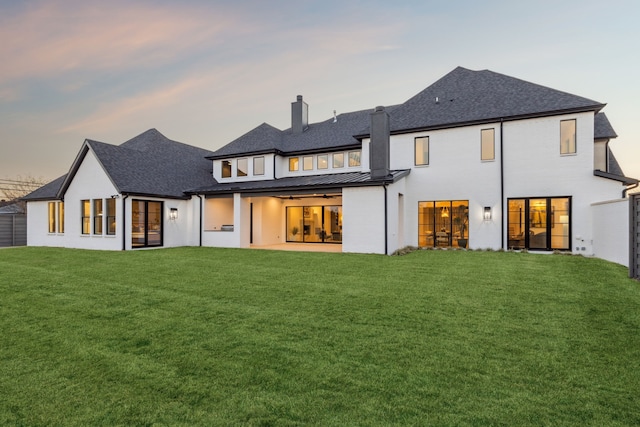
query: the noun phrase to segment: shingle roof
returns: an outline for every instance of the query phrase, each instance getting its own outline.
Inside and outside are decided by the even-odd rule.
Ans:
[[[392,183],[409,174],[410,170],[396,170],[390,172],[389,176],[383,179],[371,179],[371,174],[368,172],[357,172],[289,177],[272,180],[236,182],[230,183],[218,183],[200,188],[196,188],[187,192],[195,194],[228,194],[240,192],[293,191],[298,188],[302,190],[311,187],[318,190],[329,188],[339,188],[351,186],[380,185],[387,183]]]
[[[212,175],[212,163],[205,158],[212,152],[171,140],[167,138],[155,129],[151,129],[117,146],[87,139],[80,153],[69,173],[44,186],[25,197],[26,200],[40,200],[61,198],[83,159],[88,149],[92,150],[117,189],[118,193],[183,198],[185,189],[208,185],[215,181]]]
[[[167,138],[155,129],[151,129],[127,141],[119,146],[115,146],[95,141],[87,141],[111,178],[120,193],[155,195],[169,197],[184,197],[184,190],[195,186],[208,185],[213,180],[212,173],[212,163],[205,158],[212,153],[206,150],[171,140]]]
[[[39,188],[30,193],[21,199],[29,201],[46,200],[53,200],[58,198],[58,193],[63,183],[67,176],[67,174],[61,176]]]
[[[617,135],[605,114],[601,112],[596,114],[594,118],[594,139],[612,139],[617,137]]]
[[[373,109],[339,114],[336,118],[335,122],[333,117],[322,122],[310,124],[306,130],[300,134],[293,133],[291,128],[282,131],[265,123],[259,126],[216,151],[208,158],[217,159],[241,155],[271,152],[288,155],[298,153],[326,151],[349,147],[358,147],[361,143],[353,136],[368,126]],[[387,111],[393,111],[397,106],[387,107]]]
[[[396,133],[416,129],[451,126],[452,125],[520,117],[538,116],[566,111],[593,110],[600,110],[605,105],[595,101],[487,70],[474,71],[458,67],[404,103],[391,114],[391,131]]]

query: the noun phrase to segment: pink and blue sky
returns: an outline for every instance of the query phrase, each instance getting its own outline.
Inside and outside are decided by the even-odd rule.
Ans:
[[[638,44],[640,40],[640,3],[636,0],[589,1],[394,1],[302,1],[152,1],[0,0],[0,179],[30,176],[51,180],[67,172],[85,138],[119,144],[153,127],[169,138],[213,151],[265,121],[283,130],[290,126],[290,105],[300,93],[309,104],[310,122],[325,120],[334,114],[403,102],[457,66],[476,70],[488,69],[609,104],[604,109],[619,137],[610,144],[627,175],[640,179],[640,93]]]

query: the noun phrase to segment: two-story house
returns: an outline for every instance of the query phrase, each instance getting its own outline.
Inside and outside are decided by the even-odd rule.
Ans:
[[[265,123],[212,153],[172,141],[153,129],[119,146],[86,140],[68,175],[29,195],[29,244],[114,249],[163,246],[197,245],[223,247],[246,247],[284,245],[329,245],[344,252],[391,253],[403,246],[506,249],[559,250],[606,257],[623,263],[623,255],[609,256],[610,248],[601,250],[594,238],[603,226],[594,206],[604,202],[624,200],[626,190],[639,182],[624,176],[607,144],[616,135],[602,110],[605,104],[486,70],[473,71],[458,67],[403,104],[339,114],[317,123],[308,123],[308,106],[300,95],[291,105],[291,128],[282,131]],[[620,254],[628,249],[628,241],[620,241]]]

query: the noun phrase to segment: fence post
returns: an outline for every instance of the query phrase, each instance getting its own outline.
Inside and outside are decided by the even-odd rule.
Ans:
[[[639,236],[640,228],[640,194],[630,195],[629,214],[630,225],[629,248],[629,254],[630,258],[629,263],[629,276],[636,279],[640,278],[640,240]]]

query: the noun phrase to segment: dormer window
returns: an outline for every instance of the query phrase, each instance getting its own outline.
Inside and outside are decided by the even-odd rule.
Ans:
[[[264,157],[260,156],[262,157],[254,157],[253,160],[253,175],[264,175]]]
[[[289,159],[289,171],[298,171],[299,169],[299,158],[297,157],[292,157],[290,158]]]
[[[344,166],[344,153],[334,153],[333,156],[333,168],[343,168]]]
[[[237,176],[240,177],[244,177],[248,175],[248,159],[244,158],[245,159],[238,159],[237,164]]]
[[[227,160],[224,160],[221,162],[222,168],[221,174],[222,178],[230,178],[232,175],[232,168],[231,161]]]
[[[320,169],[328,169],[328,155],[324,154],[325,155],[318,155],[317,160],[317,168]]]
[[[303,170],[312,170],[313,168],[313,156],[304,156],[303,159]]]
[[[351,167],[357,167],[361,165],[361,151],[359,150],[357,151],[352,151],[348,153],[348,166]]]

